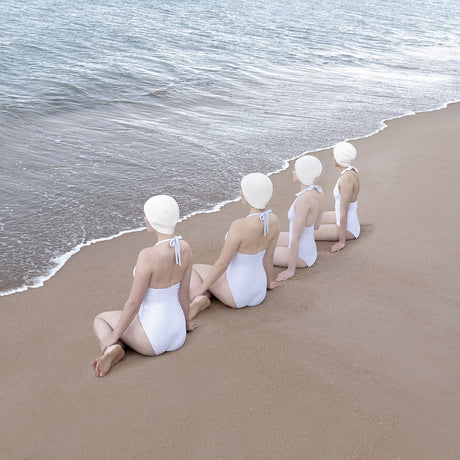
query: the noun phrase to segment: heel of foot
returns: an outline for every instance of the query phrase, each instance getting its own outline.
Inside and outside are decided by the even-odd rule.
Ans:
[[[120,361],[124,357],[125,353],[123,349],[119,344],[115,344],[106,348],[102,357],[98,359],[95,367],[96,375],[100,377],[104,377],[110,371],[113,366]]]
[[[197,296],[193,301],[190,306],[190,320],[194,318],[199,312],[209,307],[211,303],[211,301],[208,296],[202,295],[201,296]]]

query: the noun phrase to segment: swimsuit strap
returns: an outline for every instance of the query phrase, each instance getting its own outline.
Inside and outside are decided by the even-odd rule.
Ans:
[[[296,194],[296,196],[298,196],[302,194],[307,191],[316,190],[321,193],[322,191],[322,187],[318,185],[310,185],[309,187],[303,190]]]
[[[342,175],[347,171],[353,170],[357,173],[359,173],[358,169],[352,166],[350,166],[348,167],[339,174]]]
[[[177,265],[178,263],[181,267],[180,246],[180,240],[183,238],[180,236],[175,236],[169,239],[165,239],[158,241],[155,245],[155,246],[161,243],[168,242],[169,242],[169,247],[174,248],[175,254],[175,260]]]
[[[264,223],[264,236],[266,236],[269,232],[269,213],[273,212],[272,211],[271,209],[260,213],[252,213],[245,217],[248,217],[258,215],[260,220]]]

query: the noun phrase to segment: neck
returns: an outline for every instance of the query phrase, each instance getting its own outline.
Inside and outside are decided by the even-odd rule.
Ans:
[[[157,238],[157,242],[166,239],[170,239],[175,235],[173,234],[165,234],[155,231]]]
[[[300,191],[302,191],[306,189],[312,185],[314,184],[307,185],[300,183]]]
[[[249,206],[250,212],[250,214],[259,213],[261,213],[265,211],[265,208],[261,209],[258,209],[251,206]]]

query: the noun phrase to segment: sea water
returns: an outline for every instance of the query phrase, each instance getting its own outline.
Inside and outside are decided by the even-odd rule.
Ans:
[[[240,177],[253,171],[268,173],[284,167],[286,160],[306,152],[329,147],[337,141],[365,136],[382,129],[382,120],[436,108],[460,99],[460,2],[456,0],[313,0],[235,0],[228,2],[209,0],[73,0],[0,0],[0,293],[7,294],[43,284],[79,247],[143,227],[143,202],[153,194],[168,193],[178,200],[182,216],[214,209],[218,204],[237,197]]]

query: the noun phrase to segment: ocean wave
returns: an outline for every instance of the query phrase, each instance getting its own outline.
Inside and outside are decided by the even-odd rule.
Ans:
[[[146,230],[146,226],[133,229],[120,231],[116,234],[105,237],[93,239],[79,244],[64,254],[52,258],[46,273],[34,279],[31,283],[25,284],[19,287],[0,292],[0,296],[4,296],[26,291],[30,289],[42,287],[46,281],[50,279],[69,261],[71,257],[79,252],[82,248],[106,241],[112,240],[127,234],[138,232]],[[187,214],[178,221],[181,222],[197,215],[219,212],[226,204],[239,201],[241,197],[235,197],[212,205],[207,209],[199,209]],[[276,170],[267,173],[268,176],[281,172],[287,169],[292,161],[306,154],[312,154],[332,148],[336,144],[332,144],[314,150],[302,152],[283,161],[282,167]],[[356,138],[342,139],[344,140],[351,141],[368,137],[373,136],[387,127],[387,120],[382,120],[379,127],[366,135]],[[450,104],[460,102],[460,100],[453,100],[442,104],[434,108],[424,110],[424,112],[435,111],[445,108]],[[405,117],[416,114],[418,112],[407,112],[394,119]],[[3,223],[0,220],[0,231],[3,227]]]
[[[119,230],[139,227],[140,202],[154,194],[166,192],[176,196],[184,213],[204,212],[238,194],[238,178],[256,170],[267,173],[286,166],[285,161],[307,150],[316,151],[345,138],[355,139],[384,128],[382,120],[430,109],[458,96],[460,88],[457,17],[460,13],[460,3],[455,0],[428,0],[414,11],[411,2],[379,2],[370,9],[360,2],[290,0],[289,5],[267,1],[221,3],[202,0],[190,2],[83,0],[74,4],[41,0],[26,3],[2,0],[0,74],[8,76],[0,81],[0,144],[0,216],[3,227],[0,242],[5,263],[0,272],[4,288],[24,289],[50,278],[82,244],[89,245],[106,235],[118,235]]]

